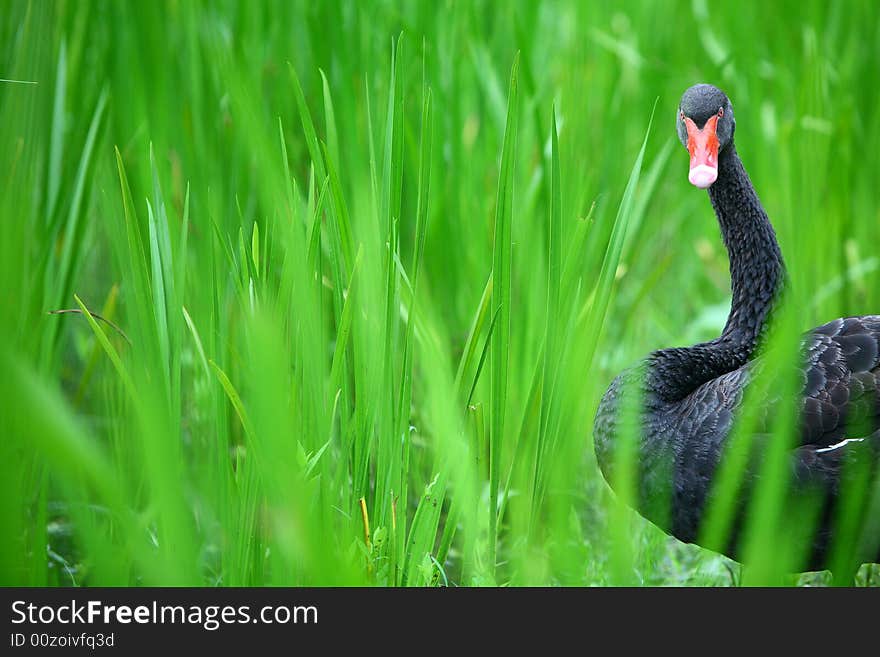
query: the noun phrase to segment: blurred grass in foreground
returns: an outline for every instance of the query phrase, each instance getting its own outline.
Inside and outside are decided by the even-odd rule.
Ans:
[[[798,300],[788,336],[839,316],[879,311],[880,209],[872,153],[880,152],[880,108],[867,81],[880,78],[880,22],[874,3],[788,3],[731,9],[704,3],[518,3],[501,13],[492,3],[185,3],[15,2],[0,15],[0,77],[38,84],[0,83],[0,156],[6,184],[0,199],[0,498],[2,583],[119,585],[406,584],[726,584],[741,581],[730,561],[674,541],[621,505],[602,481],[592,453],[591,426],[596,403],[614,374],[651,350],[717,336],[729,303],[727,263],[709,201],[686,182],[686,157],[672,131],[677,98],[694,81],[712,81],[727,91],[736,107],[738,148],[778,233]],[[775,508],[771,499],[755,516],[754,554],[772,555]],[[749,584],[778,582],[780,563],[760,558]]]

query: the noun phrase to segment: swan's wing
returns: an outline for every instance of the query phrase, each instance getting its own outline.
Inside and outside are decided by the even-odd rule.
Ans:
[[[880,426],[880,316],[862,316],[835,320],[817,328],[807,336],[804,342],[806,360],[803,370],[803,396],[801,420],[801,445],[824,449],[837,445],[844,441],[871,436]]]
[[[844,441],[866,437],[880,430],[880,315],[837,319],[813,330],[803,340],[804,361],[800,369],[802,380],[799,421],[800,427],[798,447],[821,450],[835,446]],[[719,377],[703,388],[695,392],[693,401],[688,400],[699,409],[711,409],[711,413],[695,413],[697,420],[704,424],[719,422],[728,430],[732,425],[731,418],[740,412],[743,401],[743,392],[750,380],[760,376],[767,363],[760,356],[740,368]],[[757,410],[756,434],[771,435],[781,399],[770,396]]]

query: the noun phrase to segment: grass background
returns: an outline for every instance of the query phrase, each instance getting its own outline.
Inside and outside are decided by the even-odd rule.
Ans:
[[[730,298],[726,257],[708,199],[686,181],[687,157],[673,133],[678,97],[695,81],[712,81],[727,91],[736,107],[738,148],[777,231],[798,296],[797,331],[846,315],[879,311],[877,153],[880,149],[880,108],[873,82],[880,78],[880,17],[875,3],[780,2],[729,7],[700,1],[672,3],[490,2],[46,2],[11,0],[0,13],[0,78],[28,82],[0,82],[0,369],[0,519],[0,581],[5,584],[149,585],[728,584],[742,581],[736,565],[707,551],[678,543],[621,505],[604,483],[593,457],[591,427],[596,404],[613,376],[650,350],[712,338],[722,328]],[[773,582],[774,572],[759,569],[754,583]]]

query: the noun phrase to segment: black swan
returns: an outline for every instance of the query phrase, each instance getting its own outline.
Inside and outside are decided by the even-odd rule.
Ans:
[[[733,299],[726,324],[719,338],[695,346],[657,350],[613,380],[599,404],[594,423],[594,448],[604,477],[612,487],[615,449],[621,445],[624,391],[631,385],[641,386],[639,411],[625,415],[637,419],[633,503],[640,514],[683,542],[697,543],[717,467],[722,460],[734,420],[741,409],[744,389],[761,364],[760,346],[765,342],[769,318],[785,286],[785,269],[775,234],[735,148],[733,109],[725,93],[713,86],[701,83],[688,89],[681,99],[677,119],[677,135],[690,153],[690,183],[708,192],[729,257]],[[810,331],[802,340],[801,380],[796,443],[791,453],[785,504],[795,504],[810,494],[817,503],[814,519],[802,539],[804,556],[800,571],[829,569],[838,530],[839,504],[854,503],[847,536],[856,538],[842,569],[837,557],[834,577],[852,578],[860,563],[880,561],[880,513],[875,498],[880,444],[880,315],[840,318]],[[729,538],[713,548],[740,562],[746,551],[740,541],[750,493],[761,476],[759,449],[747,461]],[[847,498],[848,472],[862,472],[860,499]],[[769,432],[755,437],[754,443],[773,438]],[[772,398],[767,398],[768,415],[772,415]],[[854,461],[866,467],[849,467]]]

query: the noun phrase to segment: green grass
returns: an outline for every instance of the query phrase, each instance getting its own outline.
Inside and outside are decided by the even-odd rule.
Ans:
[[[738,149],[776,228],[795,288],[773,362],[785,362],[796,334],[838,316],[880,312],[880,200],[875,153],[880,152],[880,105],[870,81],[880,79],[880,14],[873,3],[804,2],[730,8],[709,3],[517,3],[503,12],[489,2],[65,3],[12,0],[0,15],[0,78],[37,83],[0,82],[0,308],[0,520],[0,583],[38,585],[416,585],[762,584],[778,582],[789,557],[775,559],[776,529],[787,520],[774,475],[751,518],[752,573],[708,551],[678,543],[627,509],[607,487],[594,461],[591,428],[597,402],[614,375],[654,348],[688,344],[718,335],[729,303],[727,260],[707,197],[686,182],[686,156],[672,129],[680,92],[697,81],[712,81],[728,91],[736,110]],[[729,517],[722,496],[711,531],[719,541]],[[782,455],[791,420],[783,413],[776,431]]]

